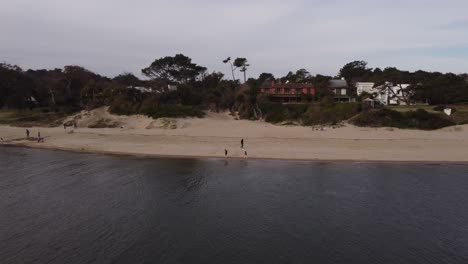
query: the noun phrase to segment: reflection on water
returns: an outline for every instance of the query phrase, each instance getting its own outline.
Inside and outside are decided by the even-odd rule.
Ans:
[[[468,263],[468,165],[430,165],[343,163],[326,163],[242,160],[144,159],[3,147],[0,151],[0,255],[1,263]]]

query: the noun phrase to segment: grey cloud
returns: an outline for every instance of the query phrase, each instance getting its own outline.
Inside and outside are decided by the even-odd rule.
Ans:
[[[282,1],[257,0],[223,1],[207,0],[195,1],[103,0],[99,1],[89,0],[76,1],[64,0],[17,0],[0,3],[0,29],[5,38],[0,43],[0,59],[25,67],[42,68],[62,67],[67,64],[79,64],[99,73],[113,76],[124,71],[138,72],[156,58],[177,53],[183,53],[191,57],[199,64],[207,66],[211,70],[227,71],[221,61],[224,57],[246,56],[252,65],[249,74],[256,75],[262,72],[271,72],[277,75],[284,75],[287,71],[305,67],[314,73],[334,74],[345,63],[355,59],[364,59],[376,67],[397,66],[406,69],[420,68],[434,70],[460,72],[466,70],[466,57],[455,58],[416,52],[410,55],[407,50],[448,48],[467,44],[466,37],[457,30],[452,30],[454,26],[463,27],[466,20],[462,20],[468,7],[468,2],[464,1],[392,1],[359,0],[355,1],[308,1],[304,0]]]

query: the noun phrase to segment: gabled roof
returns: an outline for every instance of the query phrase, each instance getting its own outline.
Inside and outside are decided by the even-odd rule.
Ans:
[[[330,80],[328,84],[328,87],[331,88],[347,88],[348,86],[346,80],[338,79],[334,79],[336,80]]]

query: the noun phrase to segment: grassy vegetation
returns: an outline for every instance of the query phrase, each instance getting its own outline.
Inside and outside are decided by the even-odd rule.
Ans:
[[[278,123],[290,121],[295,121],[305,125],[335,124],[348,119],[360,112],[360,105],[357,103],[342,103],[326,102],[311,104],[285,104],[270,102],[263,102],[259,105],[265,117],[265,121],[273,123]]]
[[[403,111],[400,112],[386,108],[382,109],[374,110],[363,112],[349,121],[357,126],[368,127],[394,127],[408,129],[416,129],[431,130],[454,125],[457,123],[454,120],[441,113],[431,113],[423,109]]]
[[[156,104],[150,100],[145,100],[142,104],[136,103],[132,103],[131,101],[117,98],[110,106],[109,111],[114,114],[120,115],[124,115],[141,114],[154,118],[171,117],[169,118],[186,117],[202,117],[205,115],[201,108],[196,106],[189,106],[174,104]]]
[[[385,108],[399,112],[402,112],[415,111],[419,109],[421,109],[431,113],[438,113],[438,111],[434,110],[434,107],[436,106],[428,105],[390,105]]]
[[[68,114],[67,112],[48,112],[40,111],[32,110],[34,111],[26,110],[0,110],[0,124],[4,124],[17,126],[22,127],[40,126],[53,127],[61,125],[62,121]]]
[[[329,124],[334,125],[343,121],[347,120],[360,112],[360,105],[357,103],[334,103],[332,104],[311,105],[308,109],[306,113],[302,116],[302,120],[304,125],[312,125]]]
[[[183,117],[197,117],[201,118],[206,114],[198,107],[191,106],[175,105],[162,105],[157,107],[151,108],[140,112],[140,113],[151,117],[156,119],[157,118],[168,117],[172,118]]]
[[[389,106],[386,108],[400,112],[416,111],[418,109],[422,109],[430,113],[438,114],[442,113],[440,109],[447,107],[448,108],[452,108],[453,112],[450,118],[456,124],[468,124],[468,104],[456,104],[454,105],[439,106],[427,105],[423,105],[401,106]]]
[[[306,111],[307,111],[308,105],[304,104],[283,104],[274,102],[270,102],[266,101],[259,104],[261,110],[264,115],[266,122],[275,123],[279,123],[287,121],[299,120]]]

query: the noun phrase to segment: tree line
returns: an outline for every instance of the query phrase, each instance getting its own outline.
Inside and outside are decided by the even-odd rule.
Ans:
[[[419,70],[414,72],[404,71],[393,67],[371,69],[367,67],[367,61],[356,61],[348,63],[341,68],[336,76],[312,75],[305,69],[290,72],[279,78],[270,73],[262,73],[256,78],[246,78],[249,65],[247,58],[226,59],[221,61],[230,67],[232,78],[225,78],[221,72],[209,72],[206,67],[194,63],[192,59],[182,54],[157,59],[147,67],[143,68],[140,72],[147,78],[143,80],[131,73],[123,73],[113,78],[102,76],[80,66],[72,65],[59,69],[22,70],[19,66],[4,63],[0,64],[0,108],[22,109],[38,107],[52,109],[56,111],[86,109],[107,105],[121,113],[150,113],[168,105],[177,106],[196,107],[202,109],[222,110],[226,109],[235,110],[243,109],[248,112],[256,114],[262,110],[255,107],[261,85],[271,81],[280,82],[311,83],[316,87],[316,101],[333,95],[327,86],[331,78],[345,78],[349,85],[353,86],[357,82],[373,82],[378,85],[390,82],[397,84],[407,83],[412,91],[412,99],[433,104],[448,104],[468,102],[468,91],[467,74],[459,75],[451,73],[429,72]],[[165,92],[146,94],[127,87],[144,87]],[[175,85],[179,88],[175,91],[163,91],[169,85]],[[243,74],[243,82],[236,78],[236,70]]]

